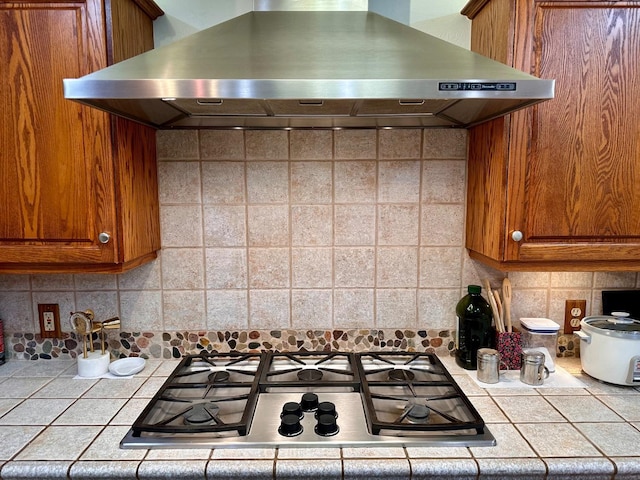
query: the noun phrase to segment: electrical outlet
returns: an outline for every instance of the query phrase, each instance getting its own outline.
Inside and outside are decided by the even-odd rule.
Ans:
[[[38,304],[40,331],[41,338],[61,338],[61,334],[59,310],[59,304]]]
[[[566,300],[565,305],[565,312],[564,333],[568,334],[580,329],[580,322],[586,315],[586,300]]]

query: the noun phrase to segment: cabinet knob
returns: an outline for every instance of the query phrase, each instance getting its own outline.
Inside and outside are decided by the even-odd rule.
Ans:
[[[101,232],[98,236],[98,241],[99,239],[100,243],[105,244],[109,242],[110,240],[110,234],[109,234],[105,232]]]
[[[517,230],[516,230],[512,232],[511,236],[514,241],[517,242],[521,241],[523,238],[523,234],[521,231]]]

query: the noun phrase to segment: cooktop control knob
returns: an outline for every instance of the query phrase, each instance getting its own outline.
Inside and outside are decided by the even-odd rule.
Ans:
[[[302,397],[300,404],[303,411],[315,411],[318,407],[319,400],[317,395],[313,393],[304,393]]]
[[[335,406],[336,405],[331,402],[326,401],[319,403],[318,408],[316,414],[316,418],[318,418],[322,415],[330,415],[337,419],[337,414]]]
[[[283,406],[281,417],[288,415],[294,415],[300,419],[303,418],[303,411],[300,404],[296,402],[286,402]]]
[[[331,436],[337,434],[339,430],[335,416],[330,414],[323,414],[318,416],[318,420],[317,424],[315,428],[315,432],[319,435],[324,436]]]
[[[288,437],[292,437],[300,434],[303,430],[300,417],[294,414],[287,414],[282,416],[281,421],[280,427],[278,429],[279,434]]]

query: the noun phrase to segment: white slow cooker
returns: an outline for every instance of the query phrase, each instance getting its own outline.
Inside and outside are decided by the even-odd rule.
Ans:
[[[621,312],[612,312],[611,317],[606,315],[585,317],[580,323],[582,329],[573,333],[580,338],[580,353],[582,370],[589,375],[602,381],[618,385],[640,385],[640,321],[628,317],[629,314]]]

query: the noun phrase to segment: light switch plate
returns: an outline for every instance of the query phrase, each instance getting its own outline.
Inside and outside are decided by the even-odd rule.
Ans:
[[[566,300],[565,307],[565,313],[564,332],[565,334],[572,333],[577,330],[580,330],[580,322],[586,315],[586,300]]]

